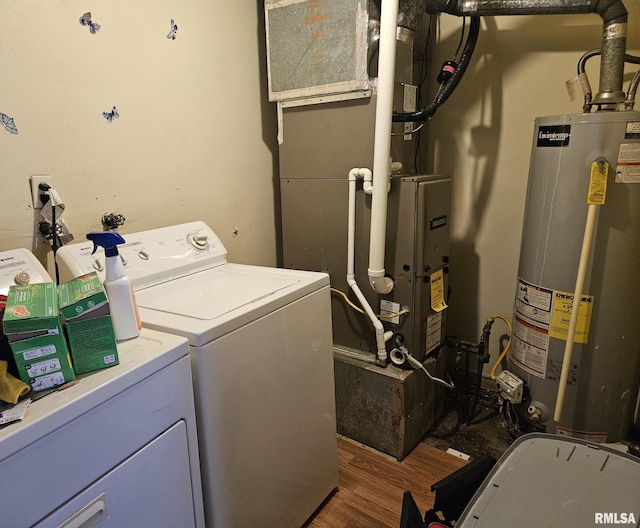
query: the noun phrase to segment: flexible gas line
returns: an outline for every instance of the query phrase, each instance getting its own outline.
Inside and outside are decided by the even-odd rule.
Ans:
[[[347,294],[340,290],[333,287],[329,290],[342,296],[347,304],[352,308],[362,314],[366,315],[366,311],[356,305],[348,298]],[[395,313],[383,314],[376,314],[376,317],[381,318],[392,318],[401,316],[406,314],[410,311],[406,309],[402,309],[401,311]]]
[[[506,356],[510,348],[512,335],[512,326],[510,320],[504,315],[497,314],[491,316],[487,318],[487,322],[491,324],[493,323],[495,319],[499,319],[503,321],[507,326],[509,334],[509,339],[503,351],[498,358],[492,368],[490,374],[491,379],[494,380],[496,379],[496,371],[499,365]]]

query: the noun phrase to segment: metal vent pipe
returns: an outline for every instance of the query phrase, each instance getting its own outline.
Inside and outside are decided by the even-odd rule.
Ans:
[[[428,14],[446,13],[458,16],[536,15],[549,14],[597,14],[603,19],[603,34],[599,88],[599,92],[593,99],[594,104],[607,105],[609,109],[615,109],[615,104],[625,101],[625,95],[622,90],[628,14],[622,0],[428,0],[425,10]]]

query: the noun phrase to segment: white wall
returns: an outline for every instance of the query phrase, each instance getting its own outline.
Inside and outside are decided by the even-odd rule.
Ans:
[[[127,218],[121,234],[198,219],[206,220],[220,236],[234,261],[276,265],[276,209],[274,196],[276,136],[275,107],[266,100],[266,65],[261,1],[250,0],[173,2],[168,0],[140,0],[125,2],[5,0],[0,7],[0,112],[13,118],[18,130],[17,136],[0,127],[0,251],[21,246],[34,250],[42,261],[50,251],[39,237],[34,237],[38,217],[32,209],[29,176],[49,173],[66,206],[64,217],[78,241],[90,230],[101,230],[100,218],[104,212],[119,212]],[[94,35],[78,21],[87,10],[102,28]],[[102,115],[115,105],[121,117],[109,123]],[[178,26],[176,40],[167,39],[172,17]]]
[[[535,117],[582,112],[582,101],[570,102],[564,82],[576,75],[577,62],[584,52],[601,47],[602,21],[598,15],[539,15],[524,17],[520,16],[486,17],[482,19],[480,36],[470,69],[451,98],[437,113],[428,126],[435,157],[433,161],[435,172],[451,173],[454,179],[450,284],[452,288],[447,331],[462,339],[477,342],[484,322],[488,316],[501,312],[511,318],[516,284],[525,198]],[[461,18],[441,14],[434,67],[453,56],[460,36]],[[628,1],[629,17],[627,51],[640,56],[640,8],[636,2]],[[594,93],[598,88],[599,58],[589,60],[587,70]],[[491,345],[493,359],[497,358],[498,338],[506,329],[498,320],[494,326]],[[627,65],[624,89],[637,69],[638,65]]]

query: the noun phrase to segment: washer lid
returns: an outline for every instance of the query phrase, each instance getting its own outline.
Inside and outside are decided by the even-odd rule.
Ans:
[[[202,273],[197,273],[181,279],[175,280],[158,287],[136,293],[138,306],[155,310],[202,320],[214,320],[224,315],[257,302],[299,282],[297,279],[287,276],[272,276],[231,269],[225,265]]]
[[[329,277],[325,273],[235,264],[231,263],[195,273],[136,292],[137,303],[143,326],[188,337],[191,346],[202,346],[259,318],[270,314],[309,294],[329,285]]]

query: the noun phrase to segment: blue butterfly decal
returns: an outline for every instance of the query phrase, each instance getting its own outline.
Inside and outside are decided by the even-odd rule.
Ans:
[[[3,113],[0,113],[0,121],[7,131],[14,134],[18,134],[18,131],[16,126],[14,122],[14,119]]]
[[[170,24],[171,28],[170,31],[167,35],[167,39],[175,40],[176,38],[176,33],[178,29],[178,27],[175,23],[173,19],[171,19]]]
[[[114,120],[112,119],[117,119],[119,118],[119,114],[115,106],[114,106],[110,112],[103,112],[103,116],[108,122],[112,122]]]
[[[89,12],[85,13],[80,17],[79,21],[82,26],[88,26],[90,31],[90,33],[94,34],[99,30],[101,26],[100,25],[96,23],[91,21],[91,14],[92,13]]]

